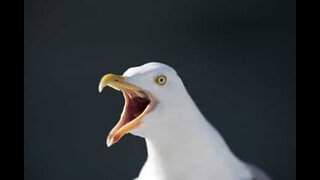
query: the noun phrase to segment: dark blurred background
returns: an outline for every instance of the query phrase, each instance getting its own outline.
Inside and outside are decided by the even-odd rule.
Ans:
[[[128,68],[152,61],[163,62],[175,68],[183,80],[189,92],[206,117],[221,133],[237,156],[264,169],[276,180],[295,180],[296,162],[296,115],[296,58],[295,54],[296,44],[296,6],[294,0],[252,0],[242,1],[236,0],[214,1],[205,0],[181,1],[175,0],[153,1],[148,0],[134,1],[79,0],[75,1],[55,0],[25,0],[24,11],[24,94],[25,98],[24,147],[25,180],[51,180],[108,179],[131,180],[137,176],[146,158],[145,140],[129,135],[125,136],[120,142],[111,148],[106,148],[105,141],[108,132],[118,120],[123,106],[122,94],[107,88],[102,94],[98,94],[98,84],[102,75],[109,72],[121,74]],[[206,76],[207,82],[203,83],[192,75]]]

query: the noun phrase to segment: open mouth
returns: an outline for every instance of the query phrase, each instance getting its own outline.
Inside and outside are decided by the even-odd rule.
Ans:
[[[119,121],[118,122],[110,132],[107,139],[107,145],[110,146],[115,143],[119,141],[123,135],[124,135],[134,128],[138,128],[144,115],[151,111],[154,107],[155,105],[155,101],[153,97],[148,93],[142,90],[138,91],[124,90],[122,90],[125,101],[124,107]]]
[[[122,118],[121,118],[125,124],[131,121],[137,117],[144,112],[149,104],[150,104],[151,100],[145,96],[141,97],[139,96],[135,93],[127,93],[123,92],[123,93],[125,100],[124,110],[122,114],[123,114]]]
[[[105,86],[109,86],[117,90],[122,91],[125,101],[124,107],[119,121],[113,128],[110,132],[107,138],[107,145],[108,147],[118,142],[122,137],[133,129],[138,127],[142,122],[142,118],[154,108],[156,103],[155,99],[151,93],[135,85],[125,81],[125,77],[111,74],[106,74],[101,80],[99,86],[99,91],[101,92]]]
[[[121,127],[118,128],[120,128],[125,127],[127,124],[136,119],[140,116],[142,116],[146,114],[151,111],[154,106],[153,98],[145,92],[143,91],[137,91],[139,92],[131,91],[123,91],[123,95],[125,100],[124,108],[120,118],[119,123],[121,123]],[[141,121],[138,122],[140,123],[136,125],[135,128],[140,124],[141,124]]]

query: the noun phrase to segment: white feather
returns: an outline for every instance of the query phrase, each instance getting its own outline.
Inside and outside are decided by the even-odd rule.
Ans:
[[[247,165],[237,158],[231,151],[220,134],[204,117],[188,93],[182,81],[177,74],[174,69],[164,64],[152,62],[138,67],[130,68],[123,74],[128,82],[133,83],[151,92],[157,99],[158,103],[153,111],[152,111],[143,118],[141,126],[131,131],[132,134],[145,138],[148,152],[148,157],[141,171],[137,180],[249,180],[253,179],[253,175]],[[163,86],[157,85],[154,81],[154,77],[160,74],[166,75],[168,82]],[[209,83],[200,75],[194,79],[200,83]]]

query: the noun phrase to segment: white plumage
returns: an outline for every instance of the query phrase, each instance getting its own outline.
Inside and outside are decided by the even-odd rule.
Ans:
[[[145,114],[138,126],[130,130],[129,133],[145,138],[147,147],[148,157],[139,175],[135,180],[254,180],[268,180],[269,178],[261,171],[251,165],[248,165],[237,158],[231,151],[220,134],[204,117],[188,93],[182,81],[175,71],[175,70],[165,64],[152,62],[136,67],[128,69],[123,75],[126,82],[136,85],[146,91],[150,92],[155,98],[157,102],[153,110]],[[168,81],[163,85],[155,84],[155,76],[164,75]],[[201,83],[214,83],[200,75],[194,75],[194,81]]]

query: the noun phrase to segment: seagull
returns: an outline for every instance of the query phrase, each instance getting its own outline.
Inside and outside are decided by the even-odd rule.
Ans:
[[[259,168],[251,164],[245,162],[236,157],[230,149],[221,135],[206,119],[200,111],[187,91],[181,79],[173,68],[165,64],[157,62],[150,62],[139,66],[130,68],[121,75],[107,74],[102,77],[99,84],[99,93],[107,86],[122,92],[125,100],[123,111],[118,122],[109,133],[106,142],[108,148],[118,142],[125,134],[129,133],[144,138],[146,143],[148,157],[139,174],[135,180],[270,180],[269,176]],[[200,83],[209,80],[204,77],[198,76],[194,79]]]

